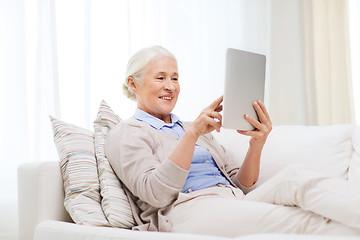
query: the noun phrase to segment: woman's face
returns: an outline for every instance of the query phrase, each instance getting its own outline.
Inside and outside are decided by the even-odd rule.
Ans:
[[[178,79],[178,71],[176,63],[172,58],[164,56],[160,56],[151,61],[148,65],[148,69],[145,73],[141,81],[137,82],[134,81],[134,84],[129,84],[136,96],[138,108],[168,123],[171,122],[170,114],[176,104],[180,90]]]

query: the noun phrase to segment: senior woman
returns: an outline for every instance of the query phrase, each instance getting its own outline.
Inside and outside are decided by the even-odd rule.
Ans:
[[[219,144],[214,140],[211,131],[220,131],[222,124],[222,97],[218,98],[202,111],[192,123],[183,122],[172,112],[177,102],[180,91],[179,76],[176,58],[167,50],[159,46],[155,46],[138,51],[129,61],[126,80],[123,86],[127,96],[137,102],[137,108],[134,116],[115,127],[108,134],[105,146],[107,156],[114,170],[125,186],[137,225],[134,229],[150,231],[168,231],[209,234],[225,236],[235,236],[253,233],[280,232],[285,233],[316,233],[320,234],[331,233],[334,227],[341,227],[344,233],[359,233],[352,229],[331,221],[324,220],[321,216],[298,208],[264,203],[258,208],[260,203],[253,201],[244,201],[244,195],[258,179],[261,152],[272,127],[269,115],[263,103],[254,101],[253,106],[259,117],[259,121],[248,116],[244,117],[257,129],[253,131],[237,131],[251,137],[247,155],[241,164]],[[292,217],[290,222],[284,215]]]

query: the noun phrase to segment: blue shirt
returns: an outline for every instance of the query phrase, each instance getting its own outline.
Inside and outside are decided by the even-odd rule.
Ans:
[[[196,144],[195,148],[192,161],[190,167],[188,176],[182,190],[184,193],[198,190],[210,187],[219,184],[230,185],[229,181],[227,180],[217,166],[213,158],[209,152],[205,149],[197,145]],[[182,126],[182,123],[176,115],[171,113],[171,123],[167,123],[137,108],[134,117],[138,120],[144,122],[148,124],[155,129],[160,130],[166,133],[179,138],[184,137],[185,131]]]

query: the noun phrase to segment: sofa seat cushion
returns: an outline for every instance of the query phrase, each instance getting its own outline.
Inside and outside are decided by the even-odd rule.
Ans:
[[[86,240],[158,240],[226,240],[227,238],[218,237],[212,236],[200,235],[158,232],[135,231],[127,229],[111,227],[99,227],[84,225],[80,225],[76,224],[57,221],[52,221],[43,221],[37,226],[35,231],[34,240],[65,240],[79,240],[77,239]]]
[[[306,240],[310,239],[313,240],[358,240],[358,237],[334,236],[311,235],[285,234],[257,234],[240,236],[235,238],[228,238],[205,235],[186,234],[180,233],[156,232],[148,232],[134,231],[126,229],[106,227],[100,227],[80,225],[58,221],[44,221],[37,226],[35,231],[34,240],[79,240],[77,239],[86,240],[226,240],[230,239],[239,240]]]

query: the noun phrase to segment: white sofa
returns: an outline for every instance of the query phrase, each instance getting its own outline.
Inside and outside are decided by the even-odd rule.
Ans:
[[[33,162],[22,164],[18,169],[19,220],[20,240],[91,239],[111,240],[130,239],[134,240],[139,239],[208,239],[228,239],[214,236],[170,233],[146,232],[139,232],[117,228],[97,227],[74,224],[65,209],[63,204],[64,196],[63,183],[58,162]],[[360,185],[360,127],[349,125],[335,125],[326,127],[310,126],[282,126],[274,127],[263,150],[260,178],[255,187],[263,183],[289,164],[303,164],[345,179]],[[240,135],[233,131],[222,129],[221,134],[213,133],[217,140],[240,158],[245,155],[248,145],[248,138]],[[257,234],[237,237],[236,239],[325,239],[358,239],[360,238],[342,236],[288,235],[273,233],[267,234]]]

